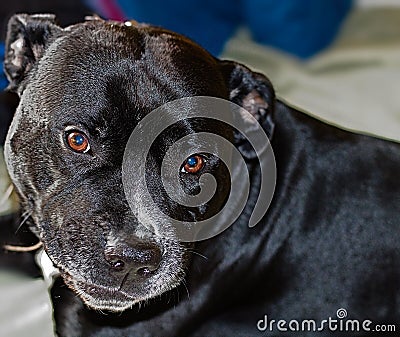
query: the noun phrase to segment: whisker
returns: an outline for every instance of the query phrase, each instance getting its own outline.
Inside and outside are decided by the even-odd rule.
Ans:
[[[183,278],[182,283],[184,286],[186,290],[189,301],[190,300],[190,296],[189,292],[186,282],[185,278],[184,280]]]
[[[29,218],[31,216],[32,212],[27,211],[25,212],[21,215],[22,218],[25,214],[25,216],[19,225],[15,232],[16,235],[18,232],[24,224]]]
[[[206,260],[208,260],[208,258],[204,255],[194,250],[188,249],[186,249],[187,252],[195,254],[205,259]]]
[[[167,304],[169,304],[171,300],[172,296],[172,292],[169,292],[166,294],[167,298]]]

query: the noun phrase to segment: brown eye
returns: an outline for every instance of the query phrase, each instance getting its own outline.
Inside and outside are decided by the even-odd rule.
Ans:
[[[69,147],[74,151],[80,153],[86,153],[90,148],[89,142],[87,137],[84,133],[77,131],[72,131],[67,134],[67,142]]]
[[[205,161],[203,157],[199,155],[194,155],[192,156],[187,158],[182,169],[182,172],[188,173],[192,173],[193,174],[198,172],[203,168]]]

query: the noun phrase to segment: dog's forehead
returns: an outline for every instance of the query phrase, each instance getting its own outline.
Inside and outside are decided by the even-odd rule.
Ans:
[[[226,98],[228,94],[217,60],[196,44],[177,34],[150,26],[137,27],[95,21],[76,25],[66,29],[65,33],[48,48],[38,68],[35,78],[35,90],[40,91],[40,102],[45,101],[54,109],[65,115],[67,110],[71,116],[80,111],[90,111],[93,117],[97,111],[112,110],[122,110],[131,114],[147,113],[165,103],[181,97],[204,95]]]
[[[206,51],[198,45],[185,37],[176,33],[152,26],[132,26],[104,21],[94,21],[76,25],[66,29],[65,34],[53,48],[52,53],[57,54],[57,61],[60,65],[70,69],[82,67],[87,70],[94,67],[99,76],[113,66],[130,67],[136,71],[136,75],[147,75],[152,78],[159,77],[166,79],[170,76],[176,81],[170,85],[179,86],[185,79],[198,79],[184,84],[196,87],[195,83],[202,83],[201,87],[208,86],[213,87],[213,83],[222,84],[218,60],[213,57]],[[134,76],[132,80],[140,80],[140,76]],[[137,73],[142,70],[142,74]]]

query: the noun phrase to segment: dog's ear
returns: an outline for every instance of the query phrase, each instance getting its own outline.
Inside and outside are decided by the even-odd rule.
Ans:
[[[5,54],[4,70],[10,83],[7,89],[13,91],[20,93],[22,92],[21,84],[26,76],[36,63],[42,56],[49,43],[63,30],[55,24],[55,16],[50,14],[38,14],[34,15],[20,14],[16,14],[9,19],[7,31]]]
[[[263,74],[252,71],[244,65],[231,61],[220,61],[222,72],[227,84],[231,101],[241,106],[253,115],[258,122],[263,128],[270,140],[272,139],[275,124],[273,118],[275,95],[274,89],[271,83]],[[239,134],[235,134],[235,140],[242,154],[246,157],[250,159],[254,157],[255,153],[249,149],[249,145],[245,140],[243,136]],[[249,128],[253,127],[250,122]]]

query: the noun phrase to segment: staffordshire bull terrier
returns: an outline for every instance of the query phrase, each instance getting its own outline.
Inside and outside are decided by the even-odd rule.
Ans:
[[[185,37],[163,29],[133,22],[121,23],[92,18],[85,22],[63,28],[56,24],[53,15],[20,15],[10,18],[6,43],[5,71],[10,82],[9,89],[18,93],[20,101],[6,139],[5,154],[8,170],[20,197],[22,209],[30,215],[30,226],[61,275],[52,289],[57,335],[62,336],[222,336],[300,335],[304,336],[369,335],[380,324],[391,324],[400,329],[400,243],[398,239],[400,207],[400,144],[341,130],[310,117],[275,98],[274,89],[266,77],[234,62],[219,60]],[[222,123],[211,124],[206,120],[189,119],[172,127],[156,140],[148,155],[146,177],[157,205],[176,217],[196,222],[209,217],[224,207],[230,187],[225,165],[216,156],[195,152],[182,163],[178,181],[188,194],[196,195],[200,188],[200,176],[208,172],[217,178],[217,195],[200,207],[183,213],[159,185],[162,161],[166,150],[177,138],[206,130],[222,136],[234,143],[245,159],[250,177],[251,187],[246,207],[233,225],[216,237],[193,244],[181,242],[172,236],[155,234],[169,224],[150,220],[147,224],[140,222],[128,205],[122,183],[122,165],[125,146],[136,125],[153,110],[178,98],[208,96],[229,100],[247,109],[265,130],[276,156],[277,178],[274,199],[260,223],[251,229],[247,225],[262,182],[258,161],[252,148],[243,136]],[[338,325],[334,331],[322,322],[329,319],[344,322],[343,312],[355,321],[372,320],[371,324],[354,332]],[[270,324],[272,320],[313,320],[325,329],[291,330],[294,326]]]

